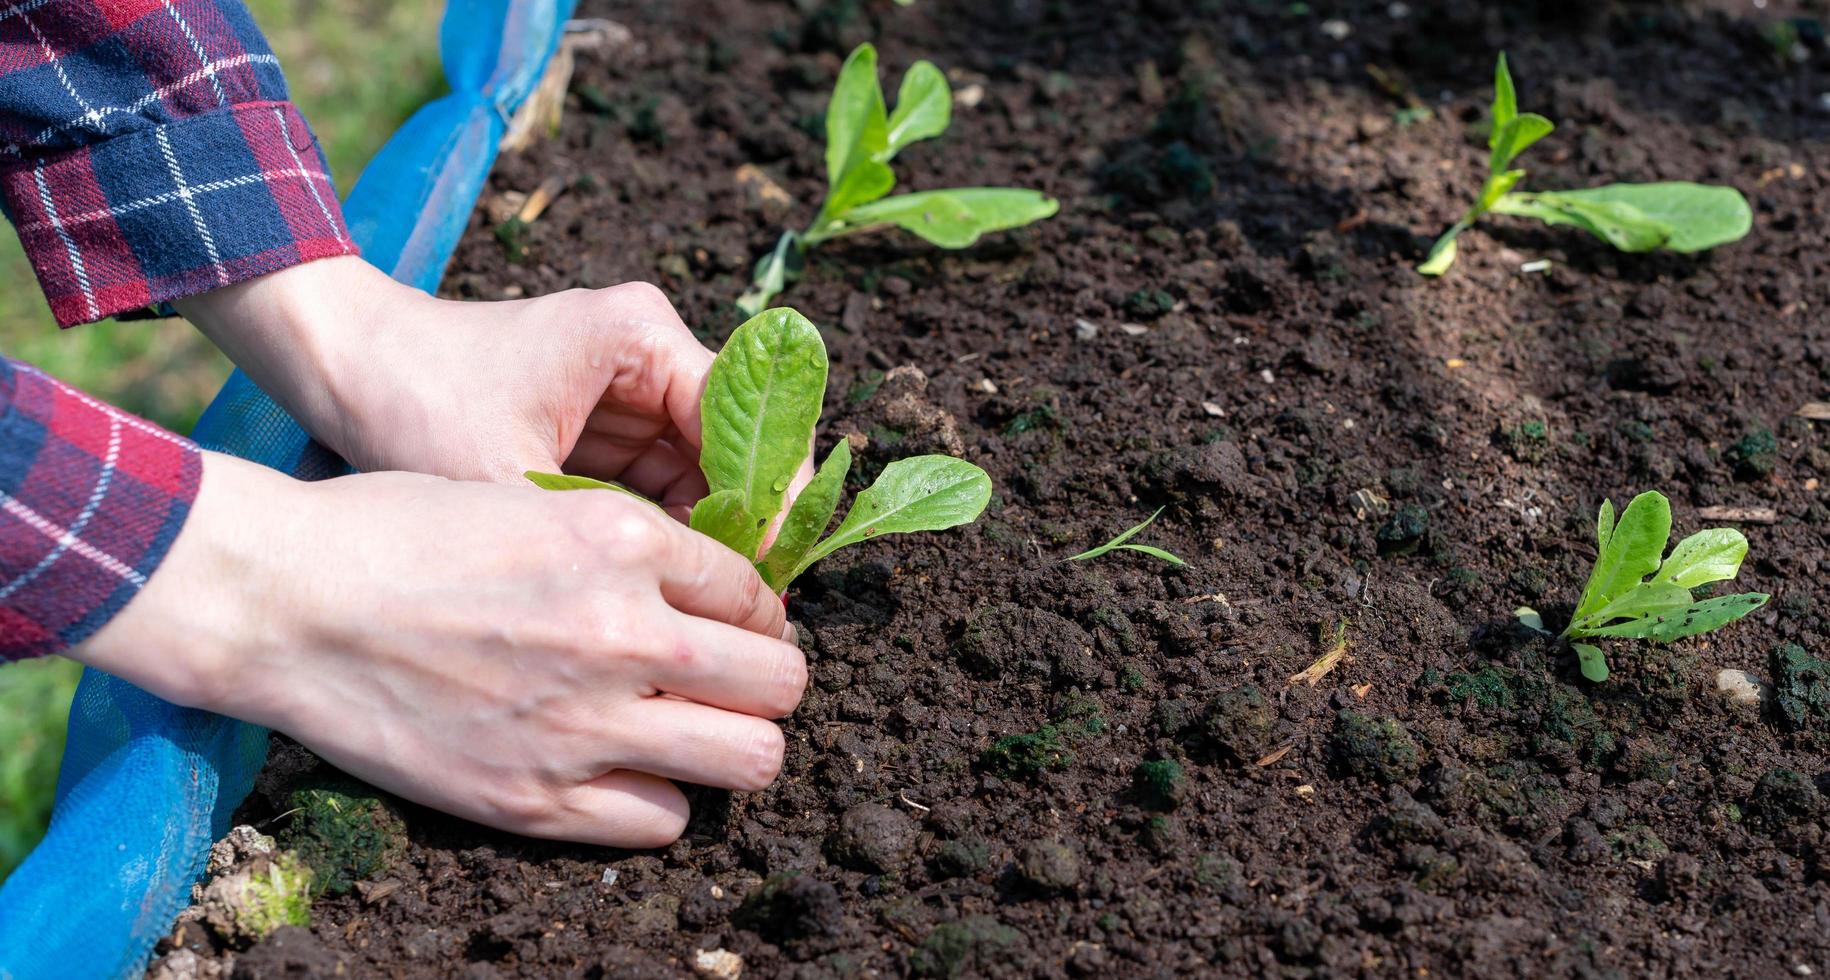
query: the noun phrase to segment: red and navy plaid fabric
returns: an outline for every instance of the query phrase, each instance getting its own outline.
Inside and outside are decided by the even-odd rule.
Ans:
[[[110,407],[19,362],[0,358],[0,661],[59,652],[78,644],[109,621],[143,586],[182,527],[199,486],[202,459],[195,444]]]
[[[19,0],[0,8],[0,201],[16,227],[55,315],[66,326],[201,292],[314,259],[354,252],[324,160],[312,132],[290,101],[278,63],[242,3],[228,0]]]
[[[291,104],[277,61],[241,2],[227,0],[0,0],[0,203],[16,227],[57,320],[67,326],[201,292],[321,257],[354,253],[323,156],[306,122]],[[109,621],[142,587],[181,529],[197,491],[202,462],[195,445],[89,398],[25,365],[0,359],[0,660],[58,652],[79,643]]]

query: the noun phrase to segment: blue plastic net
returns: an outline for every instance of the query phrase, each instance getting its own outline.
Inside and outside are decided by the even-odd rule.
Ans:
[[[49,834],[0,889],[0,979],[128,976],[142,969],[153,946],[183,907],[203,870],[211,842],[223,834],[264,760],[268,731],[213,714],[174,706],[107,674],[85,671],[73,707]],[[371,162],[344,204],[348,226],[367,259],[402,282],[430,291],[435,288],[485,181],[511,113],[531,91],[556,47],[573,0],[451,0],[441,27],[441,55],[452,93],[424,107],[401,128]],[[204,447],[256,461],[307,480],[347,473],[344,463],[318,445],[247,377],[236,371],[204,414],[193,435]]]

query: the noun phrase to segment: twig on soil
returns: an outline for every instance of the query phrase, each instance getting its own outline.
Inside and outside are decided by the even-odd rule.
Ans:
[[[1302,671],[1290,676],[1287,682],[1287,687],[1293,687],[1303,683],[1312,688],[1324,677],[1330,673],[1345,660],[1348,647],[1346,635],[1346,622],[1337,624],[1334,640],[1328,649],[1314,662]]]
[[[1262,768],[1273,765],[1282,759],[1294,749],[1296,743],[1292,741],[1282,746],[1261,758],[1255,761],[1255,765]]]
[[[1772,507],[1751,506],[1715,505],[1701,508],[1698,512],[1699,516],[1706,520],[1723,520],[1744,523],[1756,523],[1767,524],[1776,523],[1778,519],[1777,512]]]
[[[1807,402],[1795,411],[1794,416],[1812,420],[1830,420],[1830,402]]]
[[[901,802],[908,806],[925,814],[931,811],[931,808],[915,802],[907,797],[906,791],[899,791],[898,795]]]
[[[533,223],[565,189],[567,185],[566,179],[558,175],[552,175],[547,178],[530,194],[515,215],[516,219],[524,225]]]
[[[258,830],[275,824],[295,814],[303,811],[304,807],[296,807],[275,815],[255,825]]]

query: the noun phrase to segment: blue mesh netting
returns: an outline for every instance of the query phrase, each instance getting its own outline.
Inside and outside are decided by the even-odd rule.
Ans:
[[[72,709],[52,821],[47,837],[0,888],[0,980],[127,976],[141,970],[153,945],[188,901],[191,886],[202,873],[210,843],[227,830],[229,817],[249,791],[265,756],[267,731],[228,718],[174,706],[111,676],[86,670]],[[404,282],[429,291],[435,288],[486,178],[510,114],[530,92],[555,49],[574,0],[450,0],[441,27],[441,55],[453,93],[422,108],[395,134],[369,165],[344,204],[347,221],[367,260]],[[240,372],[236,371],[204,414],[193,435],[203,445],[313,480],[347,471]]]

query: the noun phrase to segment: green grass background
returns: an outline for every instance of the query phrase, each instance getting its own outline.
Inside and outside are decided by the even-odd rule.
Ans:
[[[338,188],[345,194],[372,153],[413,110],[445,89],[437,55],[437,24],[443,5],[435,0],[246,0],[286,69],[293,96],[325,147]],[[32,363],[72,384],[174,430],[187,433],[230,370],[227,360],[184,321],[103,322],[60,332],[55,325],[15,236],[0,230],[0,353]],[[48,817],[69,706],[79,669],[72,661],[54,658],[0,667],[0,881],[41,836]]]

